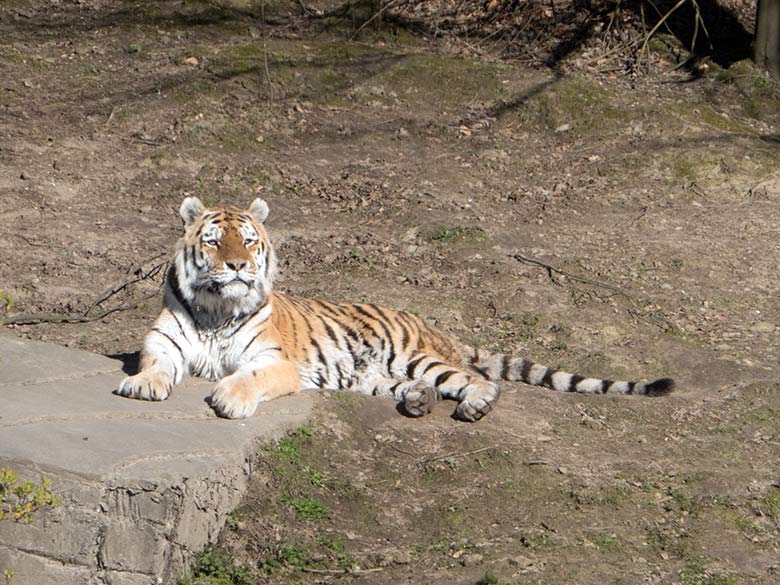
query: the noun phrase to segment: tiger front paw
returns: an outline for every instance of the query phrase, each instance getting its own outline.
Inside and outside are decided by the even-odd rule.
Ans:
[[[170,394],[173,380],[171,375],[164,371],[147,370],[125,378],[120,383],[115,394],[131,398],[144,400],[161,401],[166,399]]]
[[[218,416],[232,419],[249,417],[254,413],[260,400],[257,389],[251,382],[238,378],[226,377],[217,384],[209,400],[211,406]]]

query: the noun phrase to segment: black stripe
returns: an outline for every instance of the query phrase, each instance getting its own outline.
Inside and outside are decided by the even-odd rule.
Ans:
[[[489,376],[487,372],[488,368],[487,366],[480,367],[480,366],[473,365],[472,368],[476,371],[485,379],[489,379]]]
[[[291,314],[289,308],[287,308],[288,317],[288,321],[290,324],[291,329],[292,345],[297,348],[298,344],[298,335],[297,326],[294,319]]]
[[[391,337],[389,330],[383,321],[375,316],[368,312],[359,305],[352,305],[354,310],[370,319],[376,321],[380,325],[383,330],[385,334],[385,339],[390,339]],[[382,336],[375,332],[372,327],[371,327],[377,337],[381,337]],[[365,322],[362,319],[361,322]],[[366,324],[370,326],[367,322]]]
[[[636,382],[629,382],[628,384],[628,388],[626,394],[628,394],[630,395],[634,393],[635,385],[636,387]]]
[[[558,370],[552,368],[548,368],[539,385],[553,389],[554,389],[552,379],[553,376]]]
[[[176,268],[174,264],[172,264],[168,272],[168,284],[174,297],[181,305],[185,310],[193,323],[197,323],[189,303],[184,298],[179,286],[176,272]]]
[[[173,365],[174,372],[174,376],[173,383],[175,384],[178,377],[178,369],[175,363],[171,362],[172,367]]]
[[[446,365],[443,363],[438,361],[434,361],[428,365],[423,372],[423,376],[429,371],[435,367],[443,365]]]
[[[372,310],[376,311],[379,320],[384,322],[388,327],[393,327],[393,320],[385,313],[384,309],[376,305],[372,304],[366,305],[372,309]]]
[[[577,375],[572,375],[571,381],[570,382],[570,386],[568,391],[572,392],[576,391],[576,387],[578,383],[585,379],[583,376]]]
[[[457,374],[457,370],[448,370],[438,375],[436,379],[433,384],[435,387],[439,387],[440,385],[445,383],[451,376]]]
[[[202,269],[204,265],[203,264],[198,262],[196,251],[197,253],[197,251],[194,245],[189,247],[190,253],[192,257],[192,262],[198,269]]]
[[[428,356],[421,354],[420,356],[413,360],[409,362],[407,366],[407,370],[406,374],[409,379],[414,379],[414,371],[417,365]]]
[[[524,382],[529,383],[529,377],[532,366],[534,365],[532,361],[527,359],[523,358],[523,361],[520,374],[520,380]]]
[[[419,331],[419,326],[416,322],[411,314],[404,312],[398,312],[397,315],[399,322],[405,323],[409,328],[410,332]]]
[[[182,349],[178,343],[168,334],[157,327],[153,327],[152,330],[156,332],[169,340],[175,347],[179,352],[182,357],[184,356]]]
[[[236,334],[246,325],[263,309],[267,306],[268,302],[268,298],[266,298],[262,304],[253,312],[245,318],[246,320],[237,328],[233,334],[234,335]],[[264,323],[268,320],[268,317],[261,322],[257,325]]]
[[[613,382],[614,381],[608,380],[602,380],[601,388],[601,392],[602,394],[606,394],[609,387]]]
[[[182,325],[177,317],[173,311],[170,311],[171,316],[173,317],[179,329],[181,336],[186,339],[186,336]]]
[[[510,362],[506,355],[502,354],[500,357],[501,366],[500,379],[504,380],[508,380]]]
[[[336,361],[335,366],[338,378],[338,383],[339,389],[344,390],[346,389],[346,385],[344,381],[346,377],[338,361]]]
[[[327,368],[328,366],[326,358],[318,341],[312,338],[311,341],[311,345],[316,349],[319,361]]]
[[[389,388],[389,392],[394,396],[396,389],[404,382],[402,381],[398,381]]]
[[[340,342],[340,338],[336,334],[332,328],[323,317],[318,315],[318,317],[322,323],[324,327],[329,338],[333,341],[337,348],[341,349]]]
[[[392,327],[392,323],[381,308],[372,304],[368,304],[367,306],[377,312],[377,316],[373,316],[384,331],[389,346],[388,353],[386,360],[386,369],[390,373],[392,364],[395,360],[396,357],[395,344],[391,333],[389,327]],[[370,316],[372,315],[357,305],[355,308]]]
[[[389,344],[389,349],[388,354],[386,360],[386,368],[388,372],[392,373],[391,370],[392,365],[396,358],[396,354],[393,342],[390,339]]]
[[[252,338],[246,345],[243,349],[241,353],[242,356],[252,344],[264,331],[264,329],[260,329]]]
[[[411,336],[409,331],[404,323],[399,319],[397,323],[400,329],[402,334],[401,345],[401,350],[406,351],[409,345],[410,339],[411,341]]]
[[[315,348],[317,352],[318,358],[325,368],[326,378],[329,382],[330,378],[330,366],[325,356],[319,343],[316,339],[312,338],[311,343]]]

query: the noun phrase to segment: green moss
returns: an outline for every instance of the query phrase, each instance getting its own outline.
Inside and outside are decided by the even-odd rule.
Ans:
[[[389,87],[404,88],[409,92],[427,96],[426,101],[445,107],[450,107],[472,100],[495,100],[505,89],[501,79],[509,68],[502,65],[473,62],[433,55],[409,54],[397,57],[394,64],[377,76],[377,80]]]
[[[680,180],[694,181],[706,176],[717,174],[719,172],[721,161],[720,157],[704,152],[688,151],[686,152],[675,152],[665,156],[660,159],[660,163],[661,169],[666,171],[673,179]]]
[[[580,77],[573,77],[560,80],[548,89],[533,97],[518,111],[520,118],[526,123],[548,129],[557,129],[568,125],[571,131],[581,135],[609,131],[626,124],[632,119],[641,116],[643,112],[642,108],[619,103],[616,96],[593,80]]]
[[[725,132],[736,133],[746,133],[753,134],[754,130],[750,126],[719,113],[711,106],[700,103],[692,103],[681,101],[675,101],[664,104],[664,112],[660,112],[658,115],[667,115],[671,113],[686,122],[699,125],[702,124],[718,129]]]

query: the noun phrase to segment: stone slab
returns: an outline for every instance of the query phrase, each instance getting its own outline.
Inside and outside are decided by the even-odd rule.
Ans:
[[[36,513],[31,524],[0,520],[0,570],[14,571],[14,585],[46,583],[121,583],[146,584],[173,583],[191,554],[216,539],[227,514],[240,503],[247,485],[258,442],[278,437],[307,421],[318,398],[314,392],[263,403],[254,417],[233,421],[217,418],[205,402],[213,383],[191,379],[176,388],[169,400],[158,402],[131,400],[111,394],[123,374],[121,362],[79,350],[19,338],[0,329],[0,467],[13,468],[22,480],[52,479],[52,490],[64,499],[60,508]]]

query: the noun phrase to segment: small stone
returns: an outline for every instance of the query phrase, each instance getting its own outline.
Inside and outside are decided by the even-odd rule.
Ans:
[[[193,66],[195,66],[199,65],[199,60],[195,57],[193,55],[182,60],[182,64]]]
[[[556,133],[560,133],[568,131],[571,129],[571,125],[569,123],[558,126],[555,130]]]
[[[28,180],[30,179],[30,175],[28,173],[24,172],[23,172],[20,174],[20,178],[23,180]]]

